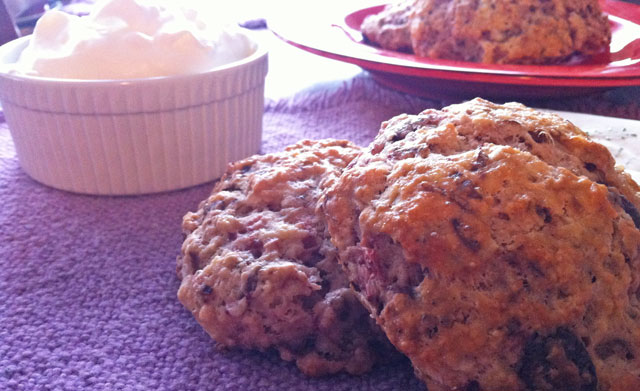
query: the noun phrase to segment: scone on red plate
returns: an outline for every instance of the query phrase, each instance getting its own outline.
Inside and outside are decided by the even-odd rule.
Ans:
[[[500,0],[479,0],[475,1],[457,0],[417,0],[410,3],[389,6],[378,15],[372,15],[365,19],[362,27],[363,33],[368,39],[386,49],[397,50],[385,37],[391,35],[385,31],[393,31],[393,36],[402,37],[408,34],[412,50],[416,55],[430,58],[501,64],[545,64],[561,62],[576,54],[591,55],[608,52],[611,36],[608,19],[602,12],[598,0],[522,0],[518,1]],[[402,12],[409,18],[409,23],[398,23],[398,10],[406,5],[410,4],[410,9]]]
[[[514,104],[498,105],[480,99],[415,115],[401,115],[385,122],[375,140],[344,172],[328,192],[324,205],[332,238],[355,289],[393,344],[410,358],[419,377],[425,381],[430,391],[447,390],[518,391],[522,390],[623,391],[640,389],[640,208],[639,188],[627,174],[616,168],[609,152],[567,121]]]
[[[179,299],[220,346],[260,349],[277,349],[283,359],[294,361],[303,372],[310,375],[320,375],[344,371],[355,374],[368,371],[383,352],[391,346],[348,286],[348,282],[337,261],[335,248],[330,243],[324,218],[316,212],[316,203],[322,192],[361,150],[347,141],[324,140],[320,141],[303,141],[278,153],[252,157],[232,164],[210,196],[200,204],[199,211],[184,216],[183,229],[186,235],[178,261],[178,275],[182,279],[178,294]]]

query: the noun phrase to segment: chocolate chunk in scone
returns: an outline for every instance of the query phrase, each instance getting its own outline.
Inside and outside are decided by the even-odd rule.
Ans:
[[[628,175],[616,168],[610,153],[574,126],[556,116],[531,110],[519,104],[497,105],[478,99],[466,103],[415,115],[401,115],[384,123],[376,139],[344,172],[328,192],[324,204],[331,236],[351,282],[392,343],[411,359],[418,376],[425,381],[430,391],[471,390],[493,391],[573,390],[620,391],[640,389],[640,231],[637,226],[640,190]]]
[[[361,150],[347,141],[324,140],[320,141],[303,141],[279,153],[251,157],[231,165],[210,196],[201,203],[198,211],[185,216],[183,226],[186,236],[178,262],[178,274],[182,280],[178,295],[180,300],[219,345],[263,350],[275,348],[283,359],[294,361],[303,372],[310,375],[321,375],[342,371],[358,374],[368,371],[381,355],[387,356],[392,347],[348,286],[348,282],[337,261],[335,248],[330,243],[324,217],[316,212],[316,204],[323,191]]]

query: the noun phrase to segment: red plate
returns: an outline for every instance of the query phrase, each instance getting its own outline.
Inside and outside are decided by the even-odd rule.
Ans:
[[[318,55],[358,65],[369,72],[381,84],[409,93],[427,97],[467,97],[479,96],[490,98],[554,97],[578,95],[623,86],[640,86],[640,6],[613,0],[601,0],[602,9],[609,15],[612,31],[612,40],[609,53],[582,61],[576,60],[560,65],[501,65],[430,59],[382,49],[364,43],[359,28],[364,18],[381,10],[384,5],[352,10],[328,9],[299,18],[277,18],[269,20],[269,26],[274,33],[288,43]]]

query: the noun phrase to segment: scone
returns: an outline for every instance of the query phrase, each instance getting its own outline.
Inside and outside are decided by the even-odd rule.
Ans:
[[[385,123],[373,143],[349,166],[328,192],[324,203],[332,238],[353,285],[392,343],[411,359],[418,376],[425,381],[430,391],[447,390],[483,391],[558,390],[630,391],[640,389],[640,221],[638,187],[623,171],[617,169],[609,152],[567,121],[514,104],[499,106],[479,99],[440,110],[428,110],[418,115],[401,115]]]
[[[364,35],[384,48],[391,50],[397,50],[384,39],[377,38],[386,30],[391,29],[397,37],[409,35],[412,51],[418,56],[433,58],[497,64],[545,64],[561,62],[576,54],[592,55],[608,51],[611,35],[608,19],[602,12],[597,0],[524,0],[520,1],[498,0],[480,0],[476,1],[458,0],[416,0],[405,13],[409,15],[409,23],[398,23],[389,10],[365,20],[362,27]],[[396,9],[405,3],[388,8]]]
[[[448,1],[434,0],[420,0],[410,26],[414,52],[419,56],[486,63],[539,64],[559,62],[576,53],[590,55],[608,49],[611,37],[608,20],[599,7],[598,0],[521,0],[517,1],[501,0],[481,0],[477,1],[455,0]]]
[[[415,0],[404,0],[400,2],[387,5],[380,13],[368,16],[363,22],[360,29],[366,39],[386,49],[395,51],[412,52],[412,46],[410,32],[410,20]]]
[[[323,190],[359,152],[359,148],[346,141],[325,140],[321,141],[303,141],[279,153],[251,157],[231,165],[210,196],[200,204],[199,211],[184,216],[183,229],[186,236],[178,262],[178,275],[182,279],[178,298],[219,345],[263,350],[275,348],[285,360],[293,360],[304,373],[315,376],[343,371],[357,375],[369,370],[375,362],[381,349],[392,347],[348,286],[348,282],[337,261],[335,249],[330,243],[324,218],[316,212],[316,203]]]

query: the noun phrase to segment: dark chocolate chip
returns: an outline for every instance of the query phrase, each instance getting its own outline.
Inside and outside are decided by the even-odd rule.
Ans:
[[[464,391],[481,391],[481,389],[480,385],[477,380],[472,380],[465,386]]]
[[[454,231],[463,244],[472,251],[477,252],[480,248],[480,243],[476,240],[470,237],[466,231],[469,229],[469,226],[459,221],[459,220],[455,218],[451,220]]]
[[[521,358],[517,366],[518,375],[525,385],[527,390],[534,391],[543,390],[568,391],[596,391],[598,383],[595,368],[587,350],[581,340],[568,329],[561,327],[551,334],[546,336],[534,333],[525,344]]]
[[[481,168],[485,167],[489,159],[487,155],[484,151],[480,150],[477,155],[475,161],[472,165],[470,169],[472,171],[476,171]]]
[[[620,205],[623,209],[632,219],[636,227],[636,228],[640,229],[640,213],[633,203],[630,202],[627,198],[620,194],[618,197]]]
[[[597,170],[597,166],[594,163],[588,162],[584,164],[584,168],[590,172],[593,172]]]
[[[241,188],[239,187],[235,184],[230,184],[230,185],[226,187],[221,190],[222,191],[236,192],[241,191]]]
[[[536,206],[536,212],[539,216],[543,218],[544,223],[550,223],[552,220],[552,216],[550,211],[547,207]]]
[[[199,254],[196,250],[192,250],[188,252],[188,258],[190,262],[192,268],[194,272],[198,270],[200,270],[200,261]]]
[[[396,132],[392,137],[390,141],[392,142],[396,142],[402,140],[406,135],[406,133],[404,132]]]
[[[264,246],[262,242],[260,240],[254,239],[247,244],[246,249],[246,250],[250,252],[255,259],[260,258],[262,255],[264,250]]]
[[[510,219],[509,215],[505,213],[501,212],[498,213],[498,218],[503,219],[501,220],[509,221]]]
[[[255,268],[247,278],[244,285],[243,291],[247,294],[249,294],[255,290],[257,286],[259,278],[258,273],[259,275],[260,268]]]
[[[203,285],[201,289],[202,294],[208,295],[212,293],[213,291],[212,287],[208,285]]]

